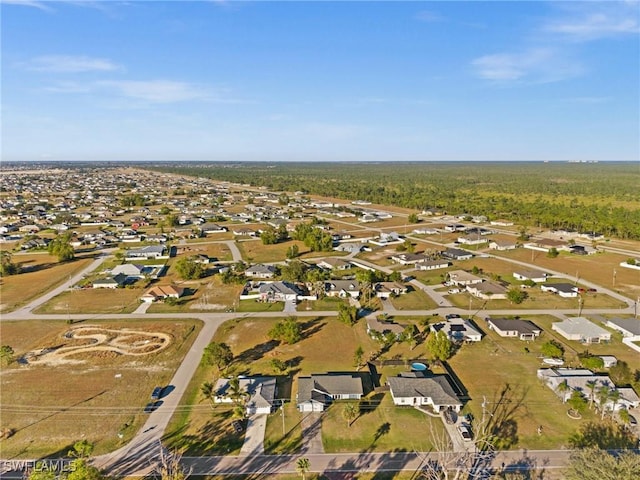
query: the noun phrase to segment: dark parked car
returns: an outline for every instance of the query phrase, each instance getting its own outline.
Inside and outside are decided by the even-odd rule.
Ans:
[[[164,387],[158,386],[156,386],[153,391],[151,395],[151,399],[156,400],[160,399],[164,390]]]
[[[630,415],[629,416],[629,423],[631,426],[635,426],[638,425],[637,419],[634,416]]]
[[[237,433],[241,432],[243,429],[241,422],[236,420],[236,421],[233,422],[232,425],[234,429]]]
[[[144,409],[144,413],[151,413],[157,409],[161,404],[162,406],[162,401],[154,401],[156,402],[151,402],[146,405]]]
[[[447,424],[454,424],[456,420],[456,416],[452,409],[448,409],[444,411],[444,417]]]

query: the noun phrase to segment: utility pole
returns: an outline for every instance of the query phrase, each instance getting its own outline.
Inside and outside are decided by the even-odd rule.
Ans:
[[[616,276],[617,272],[615,268],[613,270],[613,286],[615,289]]]
[[[578,301],[579,311],[578,316],[581,316],[583,303],[583,300],[581,295],[578,295]]]
[[[283,437],[285,434],[285,421],[284,404],[285,404],[284,399],[281,402],[282,421]]]

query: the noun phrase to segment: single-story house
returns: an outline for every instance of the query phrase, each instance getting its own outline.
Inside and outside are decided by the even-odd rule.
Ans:
[[[422,227],[415,229],[411,233],[417,234],[432,235],[437,234],[441,231],[436,228]]]
[[[596,325],[584,317],[571,317],[559,322],[552,323],[552,329],[564,337],[569,340],[578,341],[585,344],[607,342],[611,341],[611,333],[603,328]]]
[[[362,379],[359,375],[347,373],[328,373],[324,374],[313,374],[309,376],[299,377],[298,382],[298,391],[296,398],[298,410],[302,412],[321,412],[335,400],[359,400],[364,394]]]
[[[174,298],[178,298],[184,294],[185,289],[181,287],[178,287],[170,285],[164,286],[157,286],[153,287],[148,290],[140,297],[143,302],[151,302],[165,299],[169,297]]]
[[[516,337],[522,340],[535,340],[542,332],[542,330],[529,320],[517,319],[495,318],[488,318],[487,322],[489,329],[494,330],[499,335],[503,337]]]
[[[367,333],[371,336],[376,334],[380,334],[393,333],[398,338],[403,334],[405,326],[389,321],[381,321],[373,316],[367,317]]]
[[[567,283],[546,283],[541,285],[541,290],[544,292],[550,292],[555,293],[564,298],[576,298],[578,295],[578,289],[575,285]]]
[[[630,318],[624,319],[617,318],[608,320],[605,325],[613,329],[622,333],[623,337],[640,337],[640,320]]]
[[[489,248],[494,250],[503,251],[513,250],[517,248],[517,243],[512,240],[499,239],[495,239],[490,241]]]
[[[119,287],[125,284],[127,279],[125,275],[120,274],[113,276],[108,276],[104,278],[94,280],[92,284],[92,288],[96,289],[101,288],[107,288],[114,289]]]
[[[241,227],[239,228],[234,228],[232,231],[234,235],[243,236],[255,237],[258,233],[252,229],[245,227]]]
[[[164,245],[154,245],[152,246],[147,246],[137,249],[133,249],[126,252],[126,259],[156,259],[164,256],[167,249]]]
[[[453,389],[446,375],[432,375],[426,376],[420,372],[414,372],[395,377],[389,377],[387,381],[395,405],[420,406],[429,405],[437,412],[449,409],[459,412],[462,407],[462,403],[458,398]]]
[[[352,264],[348,261],[338,258],[326,258],[317,263],[318,267],[328,270],[346,270],[352,268]]]
[[[215,223],[203,223],[198,227],[202,233],[206,235],[216,233],[222,233],[227,232],[227,228],[223,226],[221,226]]]
[[[530,269],[523,269],[521,270],[517,270],[513,272],[513,277],[520,281],[525,281],[530,280],[537,283],[545,282],[547,279],[547,274],[541,271]]]
[[[461,270],[455,270],[448,272],[447,276],[448,280],[458,286],[464,286],[482,283],[484,279],[468,272]]]
[[[260,298],[264,301],[289,301],[296,300],[298,296],[305,295],[298,286],[292,283],[283,281],[274,281],[276,282],[264,283],[259,288]]]
[[[376,297],[383,298],[388,298],[394,295],[399,295],[407,293],[408,290],[406,286],[400,283],[396,282],[379,282],[374,285],[374,290],[376,294]]]
[[[437,269],[446,268],[451,265],[451,262],[445,259],[438,259],[436,260],[428,260],[417,264],[416,267],[417,270],[430,270]]]
[[[466,289],[468,292],[476,297],[489,300],[490,299],[507,299],[507,288],[502,284],[492,281],[483,281],[483,282],[470,285],[467,285]]]
[[[418,264],[426,261],[430,258],[421,253],[401,253],[392,256],[391,258],[393,261],[402,265],[409,265]]]
[[[473,253],[460,249],[453,248],[449,248],[440,253],[444,257],[453,260],[467,260],[473,258]]]
[[[446,321],[430,325],[430,330],[433,332],[443,331],[453,341],[468,341],[477,342],[482,340],[482,334],[477,329],[473,327],[469,321],[459,317],[445,319]]]
[[[548,252],[553,248],[559,251],[562,250],[567,250],[567,244],[565,241],[543,238],[541,239],[533,240],[529,242],[524,244],[524,248],[535,250],[539,251]]]
[[[464,236],[458,237],[457,241],[461,244],[466,245],[478,245],[483,244],[488,242],[487,238],[483,238],[479,235],[466,235],[468,236]]]
[[[612,355],[600,355],[599,358],[601,358],[603,362],[603,367],[606,368],[610,368],[616,365],[618,361],[616,357]]]
[[[118,265],[111,270],[111,274],[115,276],[118,275],[125,275],[129,279],[140,279],[144,277],[145,273],[145,266],[136,264],[122,264]],[[147,270],[152,270],[151,268]]]
[[[246,415],[249,416],[256,414],[268,414],[272,413],[275,407],[276,391],[276,377],[239,377],[239,390],[244,393],[249,397],[245,403]],[[230,392],[230,378],[222,378],[216,381],[214,403],[233,403],[234,399],[229,396]]]
[[[245,275],[249,277],[260,278],[266,279],[267,278],[272,278],[275,274],[277,268],[272,265],[257,264],[249,267],[244,271]]]
[[[351,297],[357,299],[360,295],[360,285],[358,281],[354,280],[331,280],[326,282],[325,283],[325,291],[327,296],[345,298]]]

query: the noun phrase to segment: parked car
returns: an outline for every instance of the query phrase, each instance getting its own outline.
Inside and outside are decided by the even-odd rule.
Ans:
[[[234,429],[237,433],[241,432],[243,429],[241,422],[236,420],[232,422],[232,425]]]
[[[455,414],[452,409],[448,409],[444,411],[444,418],[447,424],[454,424],[456,420],[456,418]]]
[[[158,407],[162,405],[162,401],[154,401],[156,402],[151,402],[146,405],[144,409],[144,413],[151,413],[155,411]]]
[[[455,294],[460,293],[460,289],[456,288],[452,289],[449,289],[448,292],[450,294]]]
[[[632,426],[637,426],[638,424],[637,420],[634,416],[630,415],[629,416],[629,424]]]
[[[164,387],[158,386],[156,386],[152,392],[151,397],[152,400],[157,400],[161,398],[164,390]]]
[[[464,440],[472,440],[472,436],[471,431],[467,425],[463,424],[458,427],[458,428]]]

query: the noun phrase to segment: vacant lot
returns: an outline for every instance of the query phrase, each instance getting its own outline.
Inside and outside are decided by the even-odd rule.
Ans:
[[[291,240],[272,245],[264,245],[260,239],[250,241],[238,242],[238,247],[242,254],[243,259],[249,263],[263,263],[280,262],[286,260],[286,252],[290,246],[297,245],[301,256],[310,252],[309,248],[305,246],[303,242]]]
[[[529,263],[542,270],[550,269],[564,273],[573,278],[577,277],[614,290],[631,298],[636,298],[640,293],[640,273],[636,270],[622,267],[618,264],[627,260],[628,256],[608,252],[587,256],[572,255],[563,253],[555,259],[548,258],[544,252],[538,252],[526,249],[518,249],[508,252],[494,252],[502,256]],[[615,271],[615,287],[614,284],[614,269]]]
[[[157,302],[151,305],[147,311],[150,313],[166,313],[179,312],[183,313],[192,312],[223,311],[233,308],[238,304],[238,299],[243,287],[236,284],[224,284],[217,275],[193,281],[180,281],[176,284],[188,289],[188,295],[178,300],[175,305],[171,305],[161,302]]]
[[[135,310],[140,302],[139,298],[144,293],[144,289],[140,288],[96,289],[87,289],[66,291],[55,297],[37,309],[35,313],[46,314],[50,314],[115,313],[129,313]]]
[[[11,311],[25,304],[64,282],[90,264],[93,259],[87,257],[64,263],[58,263],[57,258],[47,254],[15,254],[12,260],[23,269],[23,273],[0,278],[0,299],[1,297],[0,312],[6,312]]]
[[[95,444],[97,454],[110,451],[128,442],[146,419],[142,411],[154,386],[168,384],[181,360],[190,347],[200,328],[199,321],[97,321],[77,323],[71,326],[62,322],[33,320],[21,322],[3,322],[2,329],[3,344],[11,345],[18,358],[30,352],[28,358],[46,360],[36,364],[15,362],[3,369],[1,375],[2,399],[0,427],[15,429],[15,434],[2,442],[2,452],[5,457],[38,458],[47,455],[64,455],[75,440],[86,439]],[[94,331],[97,335],[107,334],[107,342],[113,349],[99,351],[85,348],[81,334],[75,337],[69,332],[79,327],[83,336]],[[117,333],[124,329],[156,334],[170,343],[166,347],[146,350],[145,335],[131,336],[130,332]],[[131,350],[134,354],[122,354],[123,349]],[[55,357],[54,353],[65,351],[65,355]],[[46,349],[54,349],[48,358]],[[124,435],[120,441],[118,434]]]
[[[423,291],[410,286],[408,293],[400,295],[391,299],[391,301],[394,307],[399,310],[428,310],[437,308],[437,304]]]

